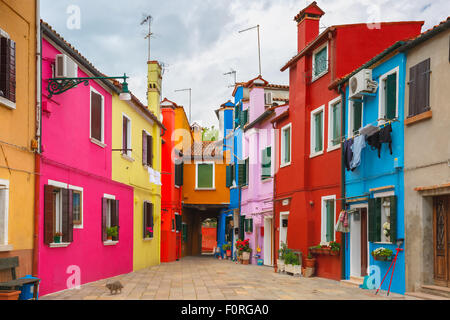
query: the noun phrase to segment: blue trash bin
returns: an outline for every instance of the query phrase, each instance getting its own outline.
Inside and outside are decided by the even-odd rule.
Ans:
[[[33,298],[34,290],[34,285],[32,284],[26,284],[21,287],[20,286],[21,293],[19,296],[19,300],[29,300]],[[26,276],[18,279],[38,279],[40,278],[36,278],[30,275],[28,275]],[[38,290],[37,295],[38,298],[39,292],[39,290],[37,289]],[[37,300],[39,298],[35,299]]]

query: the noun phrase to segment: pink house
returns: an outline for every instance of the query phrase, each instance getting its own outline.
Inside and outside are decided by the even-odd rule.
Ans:
[[[114,276],[132,271],[133,237],[133,189],[126,185],[115,182],[111,179],[112,163],[112,93],[117,89],[107,80],[91,80],[87,86],[81,84],[63,93],[49,97],[47,88],[50,78],[61,72],[67,77],[93,77],[103,76],[85,58],[45,23],[41,23],[43,34],[42,43],[42,153],[38,156],[40,169],[39,188],[39,244],[38,273],[41,280],[40,295],[73,288],[78,285]],[[108,230],[112,234],[115,228],[119,232],[108,240]],[[58,237],[58,233],[62,233],[62,238]]]
[[[244,84],[249,90],[248,100],[243,100],[243,110],[247,123],[244,127],[243,144],[243,160],[245,164],[245,177],[242,177],[244,181],[242,188],[241,209],[241,215],[245,216],[244,226],[245,234],[245,239],[250,239],[249,243],[252,250],[252,263],[257,263],[259,258],[264,265],[272,265],[274,257],[273,252],[273,240],[274,236],[273,225],[273,205],[274,185],[273,180],[274,172],[276,131],[273,129],[271,121],[280,115],[288,109],[289,86],[270,84],[260,76]]]

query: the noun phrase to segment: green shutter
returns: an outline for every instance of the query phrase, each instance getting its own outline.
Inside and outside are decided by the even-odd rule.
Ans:
[[[392,243],[396,243],[397,239],[397,197],[395,196],[391,196],[390,199],[390,239]]]
[[[198,177],[198,182],[197,184],[198,188],[212,188],[213,186],[213,164],[198,164],[197,167],[198,172],[197,173]]]
[[[262,173],[261,175],[262,179],[269,178],[271,175],[271,147],[268,147],[263,150],[262,151]]]
[[[354,101],[353,104],[353,132],[355,132],[359,130],[361,128],[362,124],[362,103],[359,101]]]
[[[323,123],[322,119],[323,115],[323,112],[321,112],[315,115],[315,152],[319,152],[323,150],[323,143],[322,145],[323,139]]]
[[[382,225],[381,224],[381,208],[382,198],[376,198],[375,201],[375,223],[376,227],[375,234],[375,242],[380,242],[381,240]]]
[[[245,161],[245,174],[244,185],[248,185],[249,181],[249,159],[248,157]]]
[[[180,164],[175,164],[175,185],[178,186],[182,186],[183,184],[183,170],[184,164],[182,163],[178,163]]]
[[[396,107],[397,85],[397,75],[398,74],[394,73],[392,74],[387,76],[385,83],[386,88],[385,89],[385,97],[386,117],[388,119],[394,119],[396,116]]]
[[[249,219],[249,232],[252,233],[253,231],[253,219]]]
[[[334,200],[329,200],[327,201],[326,202],[326,240],[327,242],[332,241],[334,241]]]
[[[187,242],[187,225],[188,224],[184,223],[182,225],[182,234],[183,242]]]
[[[244,112],[243,118],[244,124],[247,124],[248,122],[248,109],[246,110],[244,110],[243,114]]]
[[[372,198],[368,200],[368,213],[369,227],[368,225],[369,233],[368,238],[369,242],[375,242],[375,228],[375,199],[372,199]]]
[[[239,236],[240,240],[244,240],[245,236],[245,216],[241,215],[240,217],[239,228]]]
[[[227,165],[226,168],[226,187],[231,187],[232,183],[232,167],[229,165]]]
[[[333,136],[332,137],[332,144],[333,146],[338,144],[339,142],[340,130],[341,114],[340,116],[341,103],[336,103],[332,108],[332,115],[333,119],[332,124],[333,125],[332,132]]]
[[[231,178],[232,184],[233,186],[233,181],[237,180],[236,179],[235,165],[234,162],[231,166]]]
[[[245,185],[246,168],[246,164],[245,162],[243,163],[239,163],[238,166],[238,182],[239,186],[241,186]]]
[[[291,129],[290,127],[284,130],[284,161],[285,163],[289,163],[290,161],[290,135]]]

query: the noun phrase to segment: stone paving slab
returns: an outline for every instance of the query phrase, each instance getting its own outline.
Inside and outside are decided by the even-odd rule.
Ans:
[[[264,266],[237,264],[231,261],[221,260],[209,257],[187,257],[173,263],[165,263],[127,274],[82,285],[80,289],[68,290],[41,297],[41,300],[199,300],[294,300],[327,299],[344,300],[348,299],[357,300],[417,300],[418,298],[390,293],[388,297],[384,291],[375,296],[375,290],[364,290],[343,284],[338,281],[315,277],[311,278],[296,277],[283,274],[275,273],[273,268]],[[119,280],[123,285],[122,293],[112,296],[104,284],[114,280]]]

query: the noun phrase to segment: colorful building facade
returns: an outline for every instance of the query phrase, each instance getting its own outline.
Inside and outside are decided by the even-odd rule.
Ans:
[[[186,234],[188,225],[182,222],[182,208],[184,177],[183,179],[184,166],[182,160],[183,151],[191,147],[193,139],[189,123],[183,107],[165,98],[161,103],[161,110],[163,118],[163,123],[167,131],[163,138],[164,142],[162,146],[162,195],[161,240],[161,262],[172,262],[181,258],[182,248],[187,241]]]
[[[450,122],[448,104],[449,99],[450,67],[449,48],[450,18],[435,27],[425,32],[399,49],[406,54],[406,76],[405,103],[404,123],[405,139],[404,183],[405,191],[405,237],[406,291],[421,291],[434,294],[448,291],[450,280],[450,248],[448,244],[450,237],[450,169],[449,165],[450,151],[448,147]]]
[[[133,188],[134,200],[133,213],[133,270],[137,270],[151,266],[158,265],[160,261],[160,241],[161,233],[160,229],[161,217],[161,190],[160,181],[152,177],[155,172],[161,172],[161,160],[159,146],[160,134],[165,128],[159,120],[159,115],[155,114],[159,109],[157,106],[149,107],[143,105],[134,95],[130,101],[122,101],[117,94],[113,92],[112,101],[112,143],[114,151],[112,153],[112,176],[114,180],[128,185]],[[157,77],[149,80],[155,83],[159,82],[159,74],[150,72],[148,77]],[[159,95],[159,91],[149,91],[149,95]],[[151,103],[159,103],[157,98]]]
[[[61,67],[61,63],[70,61],[76,77],[102,76],[89,62],[47,24],[42,22],[42,79],[43,97],[42,136],[42,148],[40,157],[39,212],[39,257],[38,274],[41,279],[40,288],[41,295],[72,288],[78,285],[133,271],[133,187],[112,180],[112,151],[113,147],[112,130],[112,94],[120,92],[109,80],[90,81],[88,86],[80,85],[60,94],[50,96],[48,89],[49,79],[54,77],[53,69]],[[108,239],[108,228],[117,227],[118,233]]]
[[[280,153],[279,158],[280,164],[276,176],[275,209],[275,220],[279,229],[276,239],[277,243],[286,242],[290,248],[300,251],[306,256],[310,247],[335,241],[342,244],[341,234],[335,232],[334,226],[342,206],[343,190],[342,155],[341,140],[343,136],[342,109],[342,101],[340,89],[328,89],[332,84],[398,40],[418,35],[423,22],[398,22],[380,23],[378,28],[371,29],[365,24],[339,25],[329,27],[319,34],[319,22],[324,13],[314,1],[295,17],[298,29],[298,53],[280,71],[289,69],[290,81],[290,92],[289,103],[291,112],[287,120],[277,125],[280,130]],[[318,276],[338,280],[343,277],[342,250],[340,255],[317,255],[315,269]]]
[[[251,239],[249,243],[252,250],[252,263],[256,263],[259,258],[266,265],[272,266],[274,260],[273,235],[274,231],[273,224],[273,205],[274,185],[273,181],[275,152],[274,148],[276,137],[275,131],[270,120],[288,109],[286,102],[289,96],[289,87],[270,84],[260,76],[247,82],[246,86],[249,90],[249,103],[244,105],[245,120],[243,140],[243,162],[239,178],[242,182],[241,213],[243,217],[245,238]]]
[[[39,9],[36,1],[12,1],[0,0],[0,158],[0,258],[19,256],[19,265],[17,269],[17,278],[37,273],[37,256],[36,243],[37,231],[35,227],[35,222],[37,214],[35,203],[37,196],[35,190],[35,185],[39,178],[36,174],[39,168],[35,161],[35,153],[39,148],[39,139],[40,133],[35,120],[40,113],[39,87],[39,71],[36,54],[40,50],[39,39]],[[10,281],[10,273],[0,272],[0,281]]]
[[[353,160],[360,156],[360,162],[346,163],[345,182],[345,193],[349,224],[349,232],[345,234],[345,279],[361,279],[367,275],[378,275],[382,280],[392,261],[378,261],[371,253],[380,248],[390,249],[396,255],[396,247],[400,248],[390,290],[401,294],[405,293],[405,260],[403,243],[405,238],[404,218],[404,120],[405,71],[406,56],[397,50],[404,43],[400,41],[350,74],[353,75],[365,70],[371,70],[372,79],[378,87],[375,93],[350,95],[351,86],[346,84],[346,98],[344,116],[347,121],[345,127],[346,139],[353,143]],[[388,290],[390,282],[386,280],[381,287],[382,290]]]

